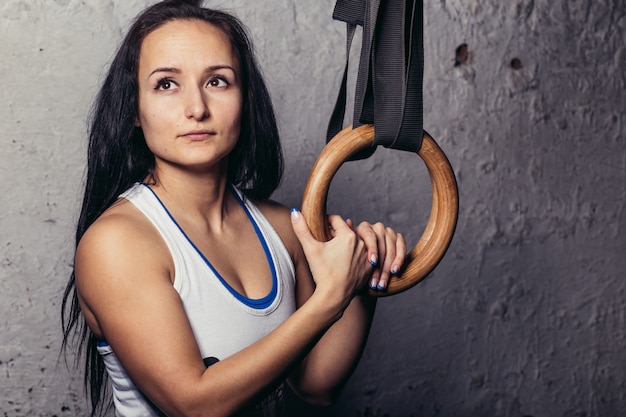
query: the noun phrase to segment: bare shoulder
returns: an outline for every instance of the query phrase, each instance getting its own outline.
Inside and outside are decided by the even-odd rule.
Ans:
[[[88,322],[95,331],[97,326],[93,320],[105,306],[107,300],[114,297],[119,298],[122,294],[126,297],[131,296],[134,291],[156,284],[170,283],[173,268],[168,249],[158,232],[146,217],[127,200],[119,200],[93,223],[82,237],[76,250],[75,263],[76,284],[80,300]]]
[[[253,201],[276,230],[294,259],[300,256],[301,248],[293,230],[290,217],[290,210],[285,206],[273,200]]]
[[[93,255],[97,256],[103,250],[117,250],[120,246],[130,248],[135,247],[143,251],[156,243],[160,243],[160,235],[147,218],[131,203],[126,200],[121,199],[103,213],[88,229],[79,242],[78,253],[91,255],[91,249],[99,248]]]
[[[149,220],[131,203],[126,200],[121,199],[101,215],[88,229],[81,239],[78,246],[76,256],[77,269],[81,270],[87,268],[93,263],[105,262],[110,265],[120,264],[130,258],[137,262],[144,260],[159,264],[155,260],[167,260],[168,256],[157,256],[168,254],[167,248],[159,233]]]

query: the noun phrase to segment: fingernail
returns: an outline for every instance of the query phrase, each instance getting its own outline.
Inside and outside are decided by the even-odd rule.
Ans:
[[[300,211],[296,208],[292,208],[290,211],[292,221],[295,222],[299,221],[301,217],[301,215]]]
[[[376,278],[372,278],[371,283],[370,281],[370,285],[369,285],[372,290],[376,290],[377,288],[377,280]]]
[[[371,265],[376,266],[377,264],[377,256],[373,254],[373,256],[372,254],[369,261]]]
[[[383,280],[381,280],[378,284],[377,289],[380,290],[384,290],[386,286],[386,282]]]
[[[394,275],[398,273],[399,267],[396,265],[394,265],[391,270],[390,272]]]

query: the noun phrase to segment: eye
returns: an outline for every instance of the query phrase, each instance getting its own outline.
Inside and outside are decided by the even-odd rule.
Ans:
[[[230,85],[229,81],[224,77],[222,76],[214,76],[209,79],[207,85],[210,87],[220,88],[221,87],[226,87]]]
[[[154,89],[156,90],[160,90],[165,91],[170,90],[175,84],[173,81],[167,78],[163,78],[159,80],[158,80]]]

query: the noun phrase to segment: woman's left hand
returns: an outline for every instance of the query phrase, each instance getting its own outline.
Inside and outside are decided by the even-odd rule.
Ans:
[[[371,289],[382,291],[386,289],[391,276],[397,274],[403,266],[406,254],[406,244],[402,235],[380,222],[373,224],[366,222],[362,222],[356,227],[355,232],[365,243],[368,253],[368,258],[370,262],[375,268],[369,280],[368,284]],[[349,218],[347,222],[350,226],[354,226]]]

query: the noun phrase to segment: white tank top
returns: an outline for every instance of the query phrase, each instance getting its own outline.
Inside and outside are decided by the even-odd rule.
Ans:
[[[295,310],[295,272],[292,260],[280,237],[258,208],[233,187],[232,191],[248,216],[263,248],[272,274],[272,289],[268,295],[260,299],[250,299],[237,292],[224,280],[184,232],[157,196],[148,185],[138,183],[121,195],[139,209],[155,226],[169,248],[175,267],[174,287],[179,294],[204,361],[208,366],[237,352],[264,337],[290,316]],[[101,342],[97,349],[102,356],[112,384],[115,407],[117,416],[153,417],[161,415],[138,390],[117,359],[114,352],[106,342]],[[247,415],[271,416],[276,414],[276,408],[281,406],[282,392],[281,388]]]

